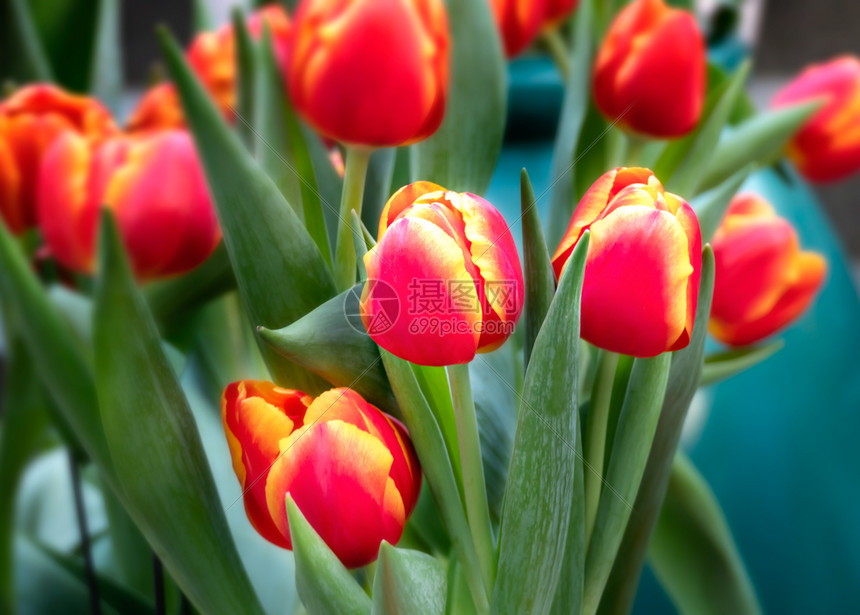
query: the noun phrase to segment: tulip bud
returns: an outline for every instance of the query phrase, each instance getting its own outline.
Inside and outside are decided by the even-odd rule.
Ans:
[[[48,247],[57,260],[67,268],[90,274],[95,266],[95,240],[100,208],[104,205],[113,210],[134,270],[138,278],[147,279],[184,273],[202,263],[213,251],[221,236],[203,172],[191,139],[187,132],[174,130],[138,135],[113,137],[92,148],[83,137],[71,132],[61,135],[45,155],[39,178],[38,223]]]
[[[527,48],[537,36],[545,20],[548,5],[562,4],[564,2],[551,2],[547,0],[491,0],[491,5],[507,57],[514,57]]]
[[[96,142],[118,131],[108,111],[93,99],[68,93],[52,85],[38,84],[22,88],[0,104],[0,216],[12,232],[17,234],[36,225],[36,189],[38,173],[44,154],[61,132],[68,131],[79,132],[87,141]]]
[[[590,230],[590,236],[582,292],[581,337],[587,341],[604,349],[637,357],[649,357],[684,348],[690,341],[696,310],[701,269],[701,237],[697,216],[683,199],[665,191],[651,170],[641,168],[618,168],[604,174],[590,188],[577,206],[565,235],[553,258],[553,267],[558,278],[584,230]]]
[[[303,0],[295,16],[294,33],[289,46],[287,79],[290,96],[297,110],[322,134],[347,144],[374,146],[394,146],[421,141],[435,132],[443,118],[447,93],[449,66],[449,37],[444,6],[441,0]]]
[[[817,253],[800,251],[796,232],[788,221],[778,216],[768,203],[756,195],[746,194],[734,198],[712,242],[715,262],[715,283],[709,330],[718,340],[733,346],[749,345],[773,334],[793,321],[807,308],[820,288],[826,273],[827,265],[823,257]]]
[[[235,32],[230,23],[213,32],[203,32],[195,37],[187,52],[187,58],[190,66],[200,79],[227,119],[233,119],[236,102],[236,63]],[[172,84],[163,83],[155,86],[146,92],[129,118],[127,125],[128,131],[138,131],[173,128],[179,128],[185,126],[180,101]],[[264,22],[271,33],[274,55],[279,66],[284,66],[286,61],[287,44],[291,30],[289,18],[281,5],[271,4],[249,15],[246,24],[252,37],[261,38]]]
[[[332,389],[315,399],[298,391],[283,389],[267,382],[245,380],[228,385],[222,397],[222,418],[235,470],[242,487],[246,512],[251,523],[262,536],[276,545],[290,549],[291,545],[285,502],[288,493],[320,536],[347,567],[359,567],[375,560],[381,542],[397,543],[420,493],[421,473],[417,457],[406,430],[398,421],[384,414],[350,389]]]
[[[429,182],[417,182],[399,189],[387,202],[381,216],[378,245],[363,257],[369,280],[363,290],[360,307],[363,322],[369,334],[381,347],[406,360],[423,365],[447,365],[470,362],[477,352],[486,352],[499,347],[510,336],[522,310],[524,294],[522,273],[515,243],[503,217],[489,202],[473,194],[451,192]]]
[[[655,138],[670,138],[682,136],[696,127],[701,114],[705,97],[706,75],[705,42],[693,16],[687,12],[666,6],[662,0],[636,0],[620,12],[611,26],[596,59],[593,81],[595,103],[602,113],[625,129]]]
[[[806,178],[818,182],[836,181],[860,170],[860,132],[857,128],[860,123],[860,59],[854,56],[843,56],[827,62],[810,66],[799,76],[782,89],[773,100],[772,106],[776,108],[821,99],[822,106],[793,137],[787,148],[787,154]]]

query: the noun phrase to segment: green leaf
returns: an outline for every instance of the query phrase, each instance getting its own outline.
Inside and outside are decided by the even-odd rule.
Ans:
[[[507,76],[506,65],[499,36],[489,3],[471,0],[446,0],[451,38],[451,75],[444,119],[441,126],[433,136],[411,147],[411,172],[413,180],[429,179],[442,185],[450,190],[483,194],[489,185],[501,149],[506,118]]]
[[[100,225],[99,266],[94,315],[94,336],[96,379],[104,429],[114,462],[123,502],[130,514],[168,570],[195,606],[206,613],[262,612],[232,540],[191,410],[161,345],[155,323],[135,285],[111,212],[105,210]]]
[[[577,457],[576,444],[578,416],[578,363],[581,290],[589,237],[587,232],[578,242],[561,277],[558,290],[536,339],[530,363],[526,371],[506,493],[500,536],[498,573],[492,601],[492,613],[549,613],[565,561],[565,549],[575,491],[573,470]],[[535,540],[537,536],[552,537],[548,540]]]
[[[615,434],[608,466],[602,480],[603,486],[594,527],[586,558],[583,612],[587,615],[596,613],[620,545],[646,465],[663,403],[671,364],[672,353],[663,353],[655,357],[646,359],[635,359]]]
[[[629,521],[599,609],[601,615],[625,615],[631,611],[650,539],[661,509],[666,492],[673,462],[689,406],[697,389],[704,359],[704,350],[714,282],[714,252],[708,245],[704,251],[696,319],[689,345],[673,354],[666,393],[647,463]]]
[[[443,615],[445,611],[447,591],[447,581],[445,567],[439,560],[422,552],[396,548],[383,541],[380,547],[376,573],[374,577],[372,615],[398,615],[402,614],[427,615]]]
[[[116,112],[119,108],[123,85],[122,48],[120,41],[121,12],[119,0],[98,0],[95,28],[95,35],[89,69],[89,93]]]
[[[278,330],[260,329],[260,337],[279,353],[323,378],[335,386],[352,388],[370,402],[391,414],[401,415],[380,358],[378,347],[365,331],[359,314],[359,301],[363,285],[358,283],[352,289],[345,291],[288,326]]]
[[[552,187],[548,238],[552,246],[557,245],[566,229],[579,198],[575,186],[580,170],[577,163],[578,144],[583,131],[590,102],[590,87],[593,46],[591,27],[593,20],[593,0],[582,0],[575,16],[574,39],[570,61],[571,69],[568,74],[559,125],[552,158],[552,177],[556,179]]]
[[[286,496],[286,507],[296,566],[296,582],[300,598],[309,615],[358,615],[370,613],[371,607],[370,599],[337,557],[315,531],[294,502],[288,492]]]
[[[261,123],[258,114],[257,95],[260,84],[265,78],[257,73],[261,69],[258,50],[247,28],[243,11],[238,7],[234,7],[232,13],[232,23],[235,39],[236,95],[236,106],[234,110],[237,121],[237,131],[243,142],[250,151],[255,152],[257,145],[254,134],[254,126]],[[291,205],[296,206],[296,202],[290,201]],[[261,164],[265,170],[265,165]]]
[[[757,365],[765,360],[783,348],[785,344],[783,340],[776,340],[766,344],[735,349],[713,354],[706,357],[699,384],[703,387],[722,381]]]
[[[732,199],[755,168],[751,163],[714,188],[696,197],[691,203],[699,221],[700,229],[703,243],[710,241],[723,219]]]
[[[371,156],[366,179],[361,216],[366,226],[376,232],[378,227],[382,211],[388,199],[393,192],[391,184],[393,176],[397,148],[382,148],[374,151]]]
[[[656,165],[655,174],[669,190],[686,198],[692,197],[702,177],[702,170],[708,167],[723,130],[730,118],[749,74],[751,64],[748,60],[738,69],[730,80],[710,95],[701,120],[693,132],[681,139],[672,142],[667,146]]]
[[[460,455],[455,418],[447,371],[444,367],[426,366],[411,364],[414,375],[422,393],[430,408],[441,431],[450,459],[459,491],[463,495],[462,475]]]
[[[67,441],[76,446],[79,454],[88,454],[111,484],[115,484],[112,463],[102,427],[92,370],[82,346],[69,326],[52,304],[47,292],[35,275],[15,241],[1,222],[0,225],[0,295],[6,303],[4,307],[15,315],[18,331],[27,348],[39,379],[59,412],[60,427],[68,436]]]
[[[706,482],[687,458],[679,452],[673,465],[665,501],[648,553],[650,563],[657,577],[682,615],[715,615],[729,613],[740,615],[756,615],[762,612],[753,587],[719,504]]]
[[[521,171],[521,199],[525,289],[525,342],[524,346],[525,366],[528,364],[534,342],[550,306],[555,290],[555,276],[543,234],[533,189],[526,170]]]
[[[700,186],[703,191],[713,188],[753,162],[771,162],[778,156],[786,143],[796,132],[803,123],[816,112],[820,105],[819,100],[769,111],[746,120],[733,129],[721,140],[701,181]]]
[[[188,66],[179,47],[163,29],[160,36],[164,54],[197,145],[215,202],[229,255],[245,305],[253,324],[273,328],[282,327],[296,320],[335,295],[333,279],[322,254],[275,184],[253,160],[226,124],[220,113]],[[326,389],[327,384],[264,346],[264,356],[278,384],[316,394]]]
[[[5,25],[5,34],[9,43],[5,50],[11,51],[9,60],[3,60],[9,63],[7,71],[22,82],[50,82],[54,81],[52,68],[32,15],[30,3],[26,0],[9,0],[4,10],[9,21]]]
[[[479,611],[483,612],[488,609],[488,598],[481,578],[480,569],[470,530],[466,521],[463,504],[447,447],[438,423],[419,385],[411,364],[380,348],[379,352],[417,453],[427,482],[439,507],[458,557],[463,562],[463,571]]]

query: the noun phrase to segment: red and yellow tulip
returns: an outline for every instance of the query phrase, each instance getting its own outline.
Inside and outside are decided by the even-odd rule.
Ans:
[[[788,145],[787,154],[806,178],[818,182],[835,181],[846,177],[860,170],[860,60],[855,56],[843,56],[824,63],[810,66],[776,95],[771,106],[775,108],[819,99],[823,105],[801,128]]]
[[[489,202],[473,194],[450,192],[435,184],[421,181],[401,188],[388,201],[381,216],[378,245],[364,257],[369,282],[365,286],[361,301],[362,318],[371,337],[383,348],[404,359],[423,365],[447,365],[470,362],[476,353],[496,349],[508,338],[520,316],[524,297],[522,272],[515,243],[504,218]]]
[[[434,133],[442,121],[447,95],[449,68],[449,37],[445,10],[442,0],[303,0],[295,16],[294,31],[289,46],[287,80],[291,99],[299,112],[322,134],[343,143],[372,146],[395,146],[422,140]]]
[[[236,64],[235,33],[232,24],[227,24],[213,32],[203,32],[195,37],[188,49],[187,56],[189,64],[200,79],[226,117],[232,120],[236,103],[236,85],[237,77]],[[127,123],[128,131],[138,131],[183,127],[185,124],[180,103],[174,87],[170,84],[158,84],[146,92],[131,115]],[[285,66],[287,46],[291,30],[290,20],[282,7],[276,4],[270,4],[249,15],[246,23],[250,34],[256,38],[261,38],[264,24],[268,26],[271,36],[274,54],[279,66]]]
[[[38,182],[38,222],[49,250],[62,265],[76,271],[92,273],[95,263],[95,240],[100,210],[103,205],[113,210],[135,273],[142,280],[184,273],[202,263],[216,247],[221,235],[202,169],[190,135],[183,131],[173,130],[138,135],[113,137],[94,147],[86,138],[73,132],[63,133],[45,154]]]
[[[822,285],[828,264],[820,254],[800,250],[796,231],[788,221],[777,215],[771,205],[757,195],[745,194],[735,198],[713,240],[715,264],[715,283],[709,330],[718,340],[733,346],[749,345],[771,335],[791,323],[809,306]]]
[[[591,232],[584,276],[582,296],[581,334],[585,340],[604,349],[638,357],[648,357],[686,347],[690,340],[697,304],[701,266],[701,236],[697,218],[690,206],[679,196],[666,192],[651,170],[641,168],[618,168],[604,174],[588,190],[576,208],[566,233],[553,258],[553,266],[559,278],[577,242],[586,230]]]
[[[636,0],[620,12],[611,26],[598,54],[594,68],[593,85],[596,105],[605,116],[631,132],[658,138],[672,138],[681,136],[692,130],[698,122],[703,108],[706,87],[706,63],[704,39],[693,16],[688,12],[667,6],[662,0]]]
[[[95,143],[118,131],[108,111],[94,99],[71,94],[49,84],[37,84],[22,88],[0,104],[0,216],[13,233],[20,233],[36,224],[37,177],[45,153],[62,132],[70,131],[80,134],[88,143]]]
[[[491,6],[502,41],[506,56],[510,58],[519,54],[527,48],[544,28],[550,28],[556,25],[575,10],[580,0],[491,0]]]
[[[421,475],[420,467],[406,429],[395,419],[384,414],[350,389],[333,389],[314,399],[298,391],[283,389],[268,382],[246,380],[231,384],[225,389],[222,400],[222,418],[236,473],[243,490],[245,507],[250,522],[265,539],[284,548],[292,548],[284,498],[289,493],[306,518],[346,567],[358,567],[375,560],[381,541],[396,544],[420,493]]]

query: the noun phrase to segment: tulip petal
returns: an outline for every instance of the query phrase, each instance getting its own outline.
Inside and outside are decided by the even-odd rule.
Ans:
[[[629,206],[618,210],[591,225],[591,237],[582,298],[582,337],[593,344],[612,351],[642,357],[654,356],[672,347],[685,331],[687,320],[687,286],[694,271],[689,259],[688,239],[682,227],[670,213],[643,206]]]
[[[378,239],[381,239],[388,227],[403,211],[412,206],[417,199],[429,193],[442,191],[445,192],[444,188],[434,183],[426,181],[417,181],[400,188],[392,195],[386,203],[382,212],[379,224]]]
[[[358,567],[375,559],[379,544],[383,539],[394,544],[399,540],[405,520],[403,505],[389,475],[393,455],[375,437],[350,424],[335,420],[320,422],[284,441],[282,454],[270,471],[266,489],[269,513],[282,534],[289,542],[289,531],[284,498],[288,492],[311,525],[347,567]]]
[[[474,357],[480,335],[481,312],[473,277],[467,270],[462,247],[440,228],[423,219],[401,218],[389,227],[377,246],[365,255],[364,260],[370,282],[365,287],[361,302],[362,319],[374,341],[397,356],[422,365],[443,365],[468,362]],[[378,321],[382,317],[389,317],[385,323]]]

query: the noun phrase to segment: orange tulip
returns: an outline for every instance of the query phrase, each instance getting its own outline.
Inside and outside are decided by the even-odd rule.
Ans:
[[[372,146],[395,146],[419,141],[435,133],[443,118],[448,84],[449,38],[445,10],[441,0],[303,0],[296,13],[288,57],[287,81],[291,98],[297,110],[321,133],[343,143]]]
[[[347,567],[359,567],[375,560],[381,541],[396,544],[420,493],[421,470],[406,429],[397,420],[384,414],[350,389],[333,389],[314,399],[302,392],[280,388],[269,382],[245,380],[228,385],[222,397],[222,417],[235,471],[242,487],[246,512],[251,523],[262,536],[274,544],[289,549],[291,545],[285,502],[288,493],[320,536]]]
[[[82,134],[86,140],[94,143],[118,131],[108,111],[94,99],[71,94],[49,84],[37,84],[22,88],[0,104],[0,216],[13,233],[20,233],[36,224],[37,175],[45,152],[62,132],[70,130]]]
[[[704,40],[693,16],[687,12],[666,6],[662,0],[636,0],[620,12],[611,26],[596,59],[593,80],[595,102],[601,112],[627,130],[656,138],[672,138],[684,135],[696,126],[702,112],[706,87],[706,61]]]
[[[772,106],[778,108],[787,105],[821,99],[823,105],[804,125],[788,144],[787,153],[804,176],[812,181],[823,182],[842,179],[860,170],[860,59],[854,56],[842,56],[825,63],[812,65],[780,91],[773,100]]]
[[[148,135],[116,136],[93,148],[83,137],[71,132],[62,135],[45,155],[39,179],[38,222],[50,251],[62,265],[76,271],[92,273],[95,263],[95,240],[100,208],[103,204],[113,210],[136,275],[143,280],[183,273],[202,263],[213,251],[221,236],[203,173],[190,136],[185,131],[164,131]]]
[[[213,32],[203,32],[195,37],[187,52],[188,62],[227,118],[232,120],[236,103],[236,62],[235,33],[230,23]],[[180,102],[172,84],[158,84],[146,92],[131,115],[127,123],[128,130],[135,131],[184,127],[184,121]],[[280,5],[271,4],[251,14],[246,21],[250,35],[255,38],[261,38],[264,23],[268,25],[272,40],[274,54],[279,65],[284,67],[291,26],[288,16]]]
[[[448,365],[469,362],[477,353],[496,349],[510,336],[522,310],[524,296],[522,272],[515,244],[504,218],[489,202],[473,194],[451,192],[429,182],[416,182],[400,189],[387,202],[381,217],[378,245],[363,258],[369,279],[361,298],[360,310],[367,332],[380,346],[402,358],[422,365]]]
[[[605,173],[588,190],[576,208],[566,233],[553,258],[553,267],[559,277],[579,239],[586,230],[591,231],[582,292],[581,337],[587,341],[604,349],[638,357],[648,357],[683,348],[690,342],[697,304],[701,266],[701,237],[697,216],[683,199],[665,191],[651,170],[641,168],[619,168]]]
[[[715,286],[709,328],[714,337],[728,345],[739,346],[751,344],[771,335],[791,323],[807,308],[822,285],[827,269],[826,260],[817,253],[800,251],[796,232],[788,221],[778,216],[768,203],[756,195],[748,194],[734,198],[712,242],[715,260]]]

